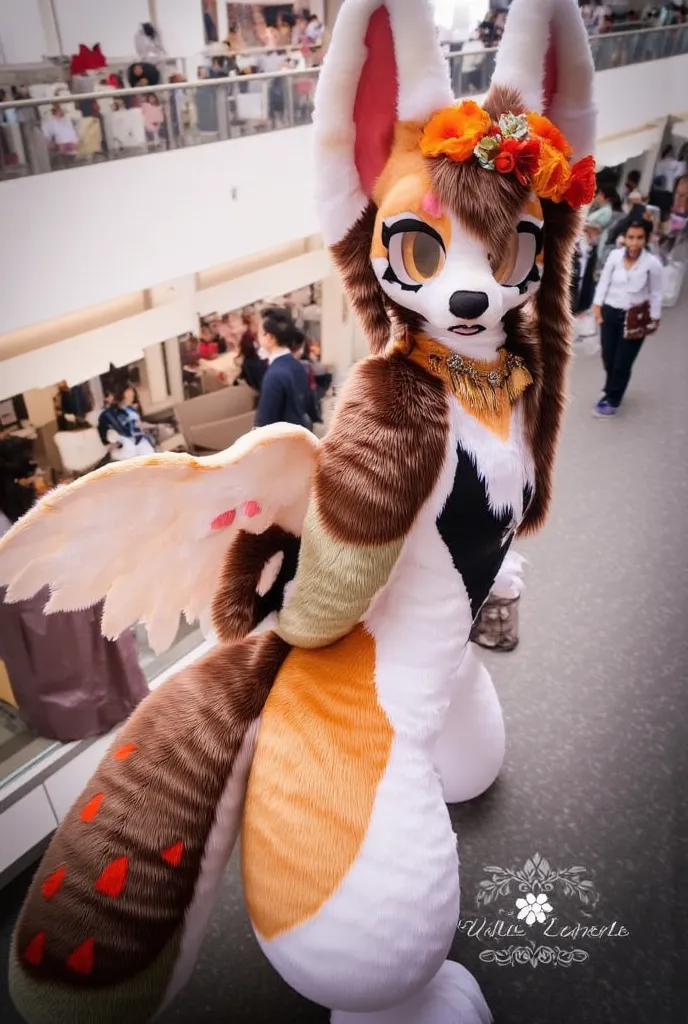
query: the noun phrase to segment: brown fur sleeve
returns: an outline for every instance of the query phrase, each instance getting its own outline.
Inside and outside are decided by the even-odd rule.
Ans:
[[[300,543],[299,538],[274,524],[261,534],[251,534],[242,530],[230,548],[223,563],[218,586],[212,605],[212,622],[219,639],[224,642],[233,642],[246,636],[254,629],[271,613],[281,608],[285,586],[295,575]],[[276,580],[267,593],[261,596],[258,591],[261,575],[269,560],[279,553],[283,558]]]
[[[351,544],[384,544],[407,534],[421,506],[427,499],[438,477],[445,455],[448,425],[446,400],[442,383],[398,353],[389,356],[371,357],[357,366],[348,385],[331,431],[323,443],[315,480],[315,495],[324,525],[333,537]]]
[[[355,369],[330,433],[322,445],[311,503],[307,514],[297,572],[290,595],[277,623],[280,635],[292,645],[312,648],[326,645],[345,635],[365,614],[375,594],[386,583],[410,529],[437,480],[445,457],[448,426],[447,404],[442,384],[399,354],[367,359]]]

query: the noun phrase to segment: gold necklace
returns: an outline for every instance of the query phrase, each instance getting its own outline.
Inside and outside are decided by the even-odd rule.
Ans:
[[[458,399],[476,413],[494,414],[499,412],[505,401],[511,406],[534,380],[522,358],[504,349],[500,350],[498,358],[495,362],[484,362],[460,355],[426,337],[420,336],[415,339],[408,357],[445,381]]]

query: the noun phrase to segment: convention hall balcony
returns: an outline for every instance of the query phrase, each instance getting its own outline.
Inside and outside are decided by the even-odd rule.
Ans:
[[[6,335],[174,282],[194,280],[196,275],[300,243],[319,234],[313,195],[310,118],[318,68],[69,96],[56,89],[43,98],[0,103],[4,144],[0,175],[0,220],[3,236],[1,263],[4,299],[0,315],[0,358]],[[670,130],[681,139],[688,111],[684,85],[688,78],[688,26],[610,33],[591,40],[596,65],[599,114],[598,167],[620,166],[639,158],[646,188],[658,149]],[[494,50],[481,53],[449,56],[456,96],[482,96],[494,65]],[[74,131],[73,146],[48,143],[42,124],[58,107]],[[163,329],[188,330],[188,323],[170,324],[168,315]]]

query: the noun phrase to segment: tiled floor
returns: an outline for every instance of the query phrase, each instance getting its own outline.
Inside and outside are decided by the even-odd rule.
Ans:
[[[688,943],[684,934],[688,920],[688,563],[684,540],[688,494],[688,352],[685,327],[688,296],[681,307],[667,312],[662,334],[648,342],[639,358],[623,416],[604,423],[589,416],[602,381],[598,357],[578,355],[572,374],[572,395],[557,477],[556,504],[546,532],[520,549],[532,560],[521,610],[522,640],[517,651],[488,658],[500,693],[508,727],[508,755],[501,781],[480,801],[451,809],[462,851],[462,925],[451,953],[476,973],[499,1024],[686,1024]],[[328,1015],[290,992],[264,960],[250,931],[235,862],[229,871],[194,978],[160,1024],[274,1024],[324,1024]],[[481,922],[511,924],[517,885],[504,872],[522,870],[529,858],[541,873],[556,873],[550,898],[556,923],[533,927],[534,946],[542,949],[536,967],[508,949],[526,942],[488,934]],[[2,894],[0,937],[4,957],[28,875]],[[510,891],[482,908],[475,905],[480,883],[496,872]],[[0,1020],[7,1024],[19,1021],[4,992],[0,997]],[[559,934],[578,922],[598,929],[593,935]]]

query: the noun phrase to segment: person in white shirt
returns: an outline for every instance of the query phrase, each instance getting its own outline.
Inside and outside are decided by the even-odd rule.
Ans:
[[[623,248],[611,252],[605,264],[595,294],[593,311],[596,319],[601,326],[601,340],[602,356],[606,377],[604,393],[594,410],[598,417],[610,417],[616,414],[625,394],[631,375],[631,370],[644,341],[644,337],[631,339],[626,336],[626,319],[628,311],[648,303],[650,312],[650,321],[646,333],[654,333],[659,326],[662,309],[662,266],[658,259],[646,250],[651,228],[647,221],[639,221],[630,224],[625,232]]]
[[[672,146],[666,146],[662,153],[662,157],[655,167],[654,176],[654,181],[657,187],[673,194],[676,181],[686,172],[686,164],[681,160],[675,158],[674,151]]]
[[[61,105],[57,104],[52,107],[50,116],[43,121],[42,128],[43,135],[54,148],[61,152],[74,152],[79,146],[79,137],[73,122],[65,114]]]
[[[482,68],[485,57],[485,47],[478,28],[471,37],[461,47],[461,59],[453,64],[458,72],[459,82],[454,82],[454,87],[457,95],[479,92],[482,82]]]
[[[134,38],[135,50],[140,60],[150,62],[154,64],[162,60],[167,56],[165,47],[160,33],[151,22],[146,22],[141,24]]]

